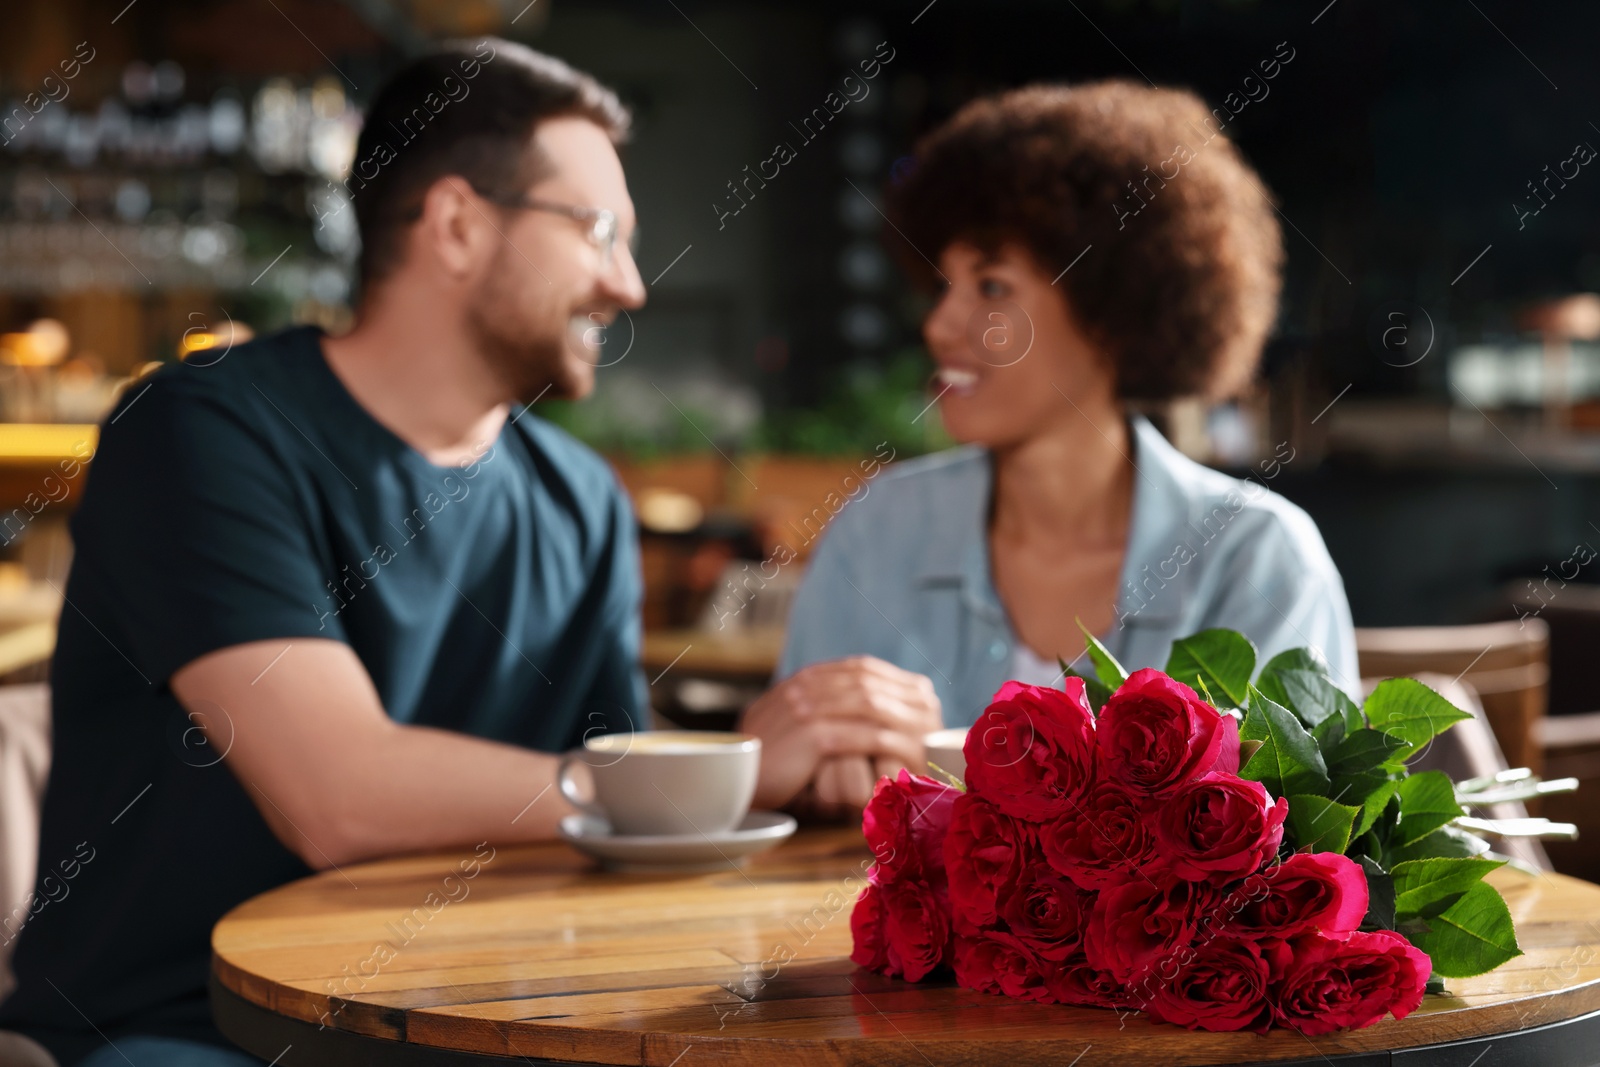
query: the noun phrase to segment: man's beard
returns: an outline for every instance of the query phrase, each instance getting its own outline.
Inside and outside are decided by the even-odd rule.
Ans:
[[[576,399],[587,393],[592,382],[577,368],[568,352],[568,315],[552,302],[529,301],[513,279],[519,276],[509,263],[498,264],[468,310],[466,324],[478,350],[493,372],[504,382],[511,396],[521,403],[530,403],[539,398]]]

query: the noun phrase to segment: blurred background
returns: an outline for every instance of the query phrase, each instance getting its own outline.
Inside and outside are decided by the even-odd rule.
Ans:
[[[338,330],[349,322],[357,238],[344,186],[365,102],[389,70],[439,37],[499,34],[565,58],[615,87],[636,113],[636,135],[624,158],[640,217],[649,305],[611,328],[596,396],[582,404],[538,407],[610,457],[636,499],[644,538],[648,675],[678,668],[656,697],[666,715],[725,712],[770,671],[788,599],[810,546],[871,463],[943,447],[917,330],[923,304],[897,273],[879,194],[918,136],[975,94],[1032,81],[1117,77],[1188,87],[1236,115],[1226,128],[1278,198],[1289,258],[1282,313],[1256,388],[1228,405],[1174,404],[1150,413],[1179,448],[1206,462],[1265,482],[1312,513],[1344,575],[1368,667],[1435,671],[1476,686],[1510,762],[1588,773],[1600,740],[1586,655],[1600,637],[1595,490],[1600,481],[1600,132],[1599,7],[1575,2],[1308,0],[937,0],[734,4],[691,0],[14,0],[0,42],[0,664],[18,677],[47,657],[71,546],[64,525],[93,456],[97,423],[121,391],[167,360],[220,358],[231,342],[300,321]],[[862,60],[877,59],[880,72],[824,129],[798,127]],[[797,148],[775,179],[746,181],[779,140]]]

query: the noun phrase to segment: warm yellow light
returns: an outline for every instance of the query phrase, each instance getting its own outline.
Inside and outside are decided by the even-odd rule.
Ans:
[[[53,319],[40,319],[31,324],[25,332],[0,334],[0,361],[13,365],[27,367],[55,366],[64,359],[70,348],[70,337],[64,325]]]
[[[93,455],[98,443],[98,427],[91,424],[40,424],[0,423],[0,465],[51,462],[73,458],[83,460]]]
[[[0,334],[0,362],[21,367],[42,367],[52,365],[54,361],[50,357],[46,346],[40,343],[40,339],[30,332]]]
[[[42,355],[49,365],[57,364],[66,357],[70,349],[70,336],[65,326],[60,321],[49,318],[41,318],[30,324],[27,331]]]
[[[192,328],[186,331],[178,342],[177,355],[180,360],[186,359],[195,352],[221,347],[229,350],[234,345],[245,343],[253,338],[253,330],[245,323],[230,321],[219,324],[215,330]]]
[[[679,533],[691,531],[700,525],[704,517],[703,508],[695,499],[679,491],[658,487],[649,487],[640,491],[635,506],[640,523],[647,529],[663,533]]]
[[[222,339],[218,334],[207,331],[199,331],[188,333],[180,340],[178,348],[178,359],[185,359],[194,352],[213,348],[218,346]]]

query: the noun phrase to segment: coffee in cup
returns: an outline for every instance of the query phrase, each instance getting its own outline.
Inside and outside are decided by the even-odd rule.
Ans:
[[[582,747],[565,754],[558,770],[557,783],[564,797],[583,813],[605,819],[617,835],[713,835],[737,828],[748,812],[756,789],[762,741],[747,734],[704,731],[650,731],[599,735],[587,739]],[[595,793],[592,800],[579,795],[572,772],[581,761],[588,769]]]

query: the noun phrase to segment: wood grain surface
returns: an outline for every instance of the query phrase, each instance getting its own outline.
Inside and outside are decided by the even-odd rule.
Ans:
[[[323,873],[261,895],[226,915],[213,932],[215,979],[247,1002],[284,1016],[373,1037],[459,1051],[604,1064],[811,1064],[932,1065],[998,1063],[1008,1067],[1265,1063],[1432,1045],[1533,1027],[1600,1010],[1600,887],[1563,876],[1498,871],[1491,879],[1507,898],[1526,954],[1484,977],[1455,981],[1408,1019],[1314,1039],[1283,1030],[1269,1035],[1196,1033],[1152,1022],[1142,1014],[1022,1003],[956,988],[950,981],[912,985],[859,970],[849,962],[849,911],[871,858],[857,830],[806,831],[740,869],[693,875],[607,873],[561,843],[393,859]]]

